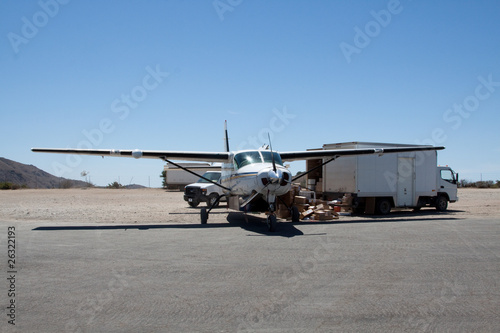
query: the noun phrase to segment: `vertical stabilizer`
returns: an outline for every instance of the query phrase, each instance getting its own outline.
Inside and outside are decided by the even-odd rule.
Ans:
[[[226,152],[230,152],[229,145],[229,141],[227,127],[227,121],[226,119],[224,128],[225,130],[225,148]]]

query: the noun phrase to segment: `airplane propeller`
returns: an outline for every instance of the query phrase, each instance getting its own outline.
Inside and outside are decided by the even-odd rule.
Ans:
[[[275,162],[274,155],[272,147],[272,145],[269,131],[268,133],[269,145],[271,153],[272,163],[273,166],[273,170],[276,174],[276,166]]]

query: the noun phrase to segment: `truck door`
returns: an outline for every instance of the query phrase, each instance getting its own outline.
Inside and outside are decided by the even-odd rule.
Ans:
[[[414,158],[402,157],[398,157],[398,165],[397,188],[397,201],[396,206],[400,207],[404,207],[413,206],[414,194],[414,177],[415,171],[414,162]]]
[[[438,175],[438,192],[449,194],[448,195],[450,202],[454,202],[458,200],[457,193],[457,178],[453,171],[449,168],[445,167],[438,167],[439,174]]]

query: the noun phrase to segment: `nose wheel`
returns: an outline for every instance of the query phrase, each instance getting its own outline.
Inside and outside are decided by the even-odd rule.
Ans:
[[[272,214],[269,214],[267,218],[268,230],[271,232],[275,232],[276,230],[277,224],[277,220],[276,215]]]

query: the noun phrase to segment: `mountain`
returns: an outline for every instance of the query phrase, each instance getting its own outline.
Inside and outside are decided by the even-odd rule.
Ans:
[[[57,177],[46,172],[32,165],[28,165],[20,163],[1,157],[0,158],[0,183],[8,182],[18,186],[25,186],[29,188],[52,188],[75,187],[87,187],[88,183],[78,180],[72,180],[61,177]]]

